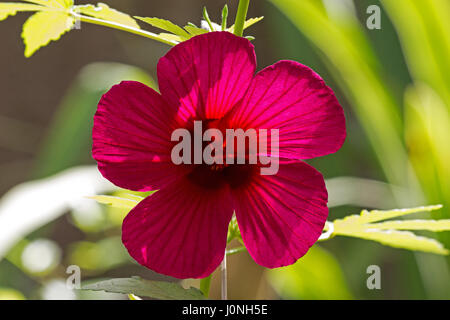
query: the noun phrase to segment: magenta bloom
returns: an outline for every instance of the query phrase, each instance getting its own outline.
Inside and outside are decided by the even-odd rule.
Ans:
[[[93,141],[93,155],[103,176],[122,188],[138,191],[160,190],[139,203],[124,220],[122,239],[131,256],[141,264],[157,272],[179,278],[200,278],[208,276],[222,261],[226,246],[228,224],[235,213],[244,242],[250,254],[258,264],[270,268],[290,265],[304,255],[320,236],[328,215],[327,192],[322,174],[301,160],[322,156],[335,152],[342,146],[346,135],[344,113],[333,92],[315,72],[302,64],[292,61],[281,61],[255,74],[256,60],[254,49],[249,41],[227,32],[213,32],[195,37],[172,48],[158,63],[158,75],[160,94],[141,83],[127,81],[115,86],[102,97],[94,118]],[[171,162],[172,132],[179,128],[191,129],[194,120],[201,121],[206,127],[253,129],[279,129],[279,172],[274,176],[262,176],[256,165],[230,165],[221,167],[204,165],[176,165]]]

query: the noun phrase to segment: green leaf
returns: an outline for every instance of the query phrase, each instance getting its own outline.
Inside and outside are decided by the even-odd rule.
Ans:
[[[26,0],[24,1],[29,2],[37,4],[48,7],[55,8],[63,8],[67,9],[73,6],[73,0]]]
[[[200,290],[205,297],[206,298],[210,297],[209,296],[211,283],[212,278],[212,274],[211,273],[208,277],[200,279]]]
[[[431,206],[425,206],[413,208],[404,209],[384,210],[373,210],[371,211],[363,210],[360,215],[354,215],[348,216],[343,219],[339,219],[334,221],[335,229],[342,225],[358,225],[376,222],[384,220],[398,217],[414,213],[435,211],[434,210],[442,209],[442,205],[435,205]]]
[[[72,0],[60,0],[60,2],[62,2],[65,7],[68,8],[72,7],[74,5],[74,1]]]
[[[191,36],[195,36],[207,33],[208,31],[204,29],[200,28],[190,24],[189,24],[184,27],[184,28]]]
[[[323,248],[318,246],[314,246],[309,250],[307,254],[294,264],[290,266],[265,271],[269,282],[281,298],[286,299],[352,299],[352,295],[348,287],[342,270],[338,262],[334,256]]]
[[[210,31],[214,31],[215,29],[213,25],[213,23],[210,18],[206,7],[203,7],[203,17],[207,24]]]
[[[41,6],[32,4],[16,3],[0,3],[0,21],[1,21],[5,19],[9,16],[14,16],[17,12],[22,11],[39,11],[44,10],[47,8]]]
[[[234,216],[231,220],[229,224],[227,238],[227,243],[230,243],[232,240],[236,239],[241,242],[242,242],[242,238],[237,221],[236,217]]]
[[[379,223],[371,223],[409,214],[421,212],[428,212],[442,208],[441,204],[433,206],[429,206],[406,209],[385,210],[387,211],[375,210],[371,211],[363,210],[361,215],[353,215],[340,219],[334,220],[333,225],[332,235],[338,235],[358,238],[375,241],[389,246],[411,250],[427,252],[438,254],[447,255],[449,252],[441,243],[433,239],[415,235],[411,232],[399,231],[397,230],[418,230],[441,231],[450,230],[450,220],[420,220],[390,221]]]
[[[408,149],[411,162],[415,170],[416,174],[420,179],[424,194],[425,194],[429,202],[442,203],[446,209],[433,215],[434,219],[450,218],[450,183],[450,148],[442,146],[448,145],[448,138],[450,135],[450,99],[447,105],[443,99],[445,95],[441,95],[429,85],[419,79],[415,84],[408,87],[405,93],[405,104],[404,108],[405,120],[405,138]],[[447,247],[450,246],[450,233],[439,234],[439,238]],[[430,70],[430,67],[423,70]]]
[[[450,4],[448,0],[420,1],[407,1],[403,3],[400,1],[388,1],[381,1],[393,23],[398,33],[409,69],[414,80],[418,82],[424,82],[431,86],[443,99],[450,108],[450,71],[450,62],[448,58],[450,54],[450,24],[449,20]],[[414,21],[414,28],[411,28],[411,21]]]
[[[82,289],[86,290],[103,291],[116,293],[131,294],[139,296],[143,296],[163,300],[204,300],[205,298],[200,290],[192,287],[189,289],[185,289],[176,283],[169,282],[145,280],[137,277],[130,278],[120,278],[97,282],[83,286]]]
[[[168,33],[159,33],[158,36],[163,39],[170,41],[181,42],[185,40],[185,39],[180,37],[180,36],[174,34]]]
[[[130,210],[134,208],[143,198],[133,195],[128,195],[133,198],[125,198],[114,196],[98,195],[100,196],[93,196],[88,198],[93,199],[102,204],[110,205],[110,206],[118,208],[130,209]]]
[[[96,18],[109,21],[128,26],[138,29],[140,28],[136,21],[130,16],[126,14],[114,9],[103,3],[98,3],[97,6],[91,5],[92,4],[75,6],[75,11],[82,14],[90,16]]]
[[[22,37],[26,46],[25,51],[25,56],[29,57],[35,53],[40,48],[49,44],[48,42],[57,40],[65,33],[71,30],[75,22],[75,19],[66,14],[58,12],[43,11],[35,14],[26,21],[23,27]]]
[[[449,251],[444,248],[442,244],[434,239],[418,236],[411,232],[392,230],[376,230],[360,228],[358,229],[336,231],[336,235],[342,235],[375,241],[384,245],[416,251],[420,251],[444,255],[448,255]]]
[[[128,294],[129,301],[130,300],[141,300],[143,299],[133,294]]]
[[[391,229],[394,230],[424,230],[436,232],[450,231],[450,219],[443,219],[441,220],[413,220],[393,221],[389,221],[381,223],[373,224],[368,224],[368,229],[387,230]]]
[[[253,18],[247,20],[244,24],[244,30],[248,28],[257,23],[263,19],[265,18],[262,15],[261,17]],[[234,31],[234,25],[231,26],[231,27],[227,29],[227,31],[233,33]]]
[[[140,20],[153,26],[154,27],[164,30],[180,37],[184,40],[186,40],[190,38],[190,37],[189,33],[179,26],[168,20],[157,18],[144,17],[140,17],[136,16],[135,18]]]
[[[222,12],[222,18],[221,29],[222,31],[226,31],[227,27],[227,21],[229,12],[227,4],[224,5]]]

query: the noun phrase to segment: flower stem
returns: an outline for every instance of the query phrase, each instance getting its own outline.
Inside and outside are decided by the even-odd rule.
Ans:
[[[240,0],[236,17],[235,25],[234,30],[234,34],[238,36],[242,37],[243,35],[244,26],[247,15],[250,0]]]
[[[200,280],[200,289],[206,298],[210,297],[209,296],[211,282],[212,274],[207,277]]]
[[[110,21],[95,18],[87,16],[82,15],[75,12],[71,11],[71,15],[76,19],[80,21],[89,23],[108,27],[124,31],[155,40],[169,45],[173,46],[177,44],[176,42],[167,40],[160,37],[156,34],[148,31],[137,28]]]
[[[221,266],[221,273],[222,271],[221,278],[221,299],[223,300],[227,300],[227,260],[227,256],[225,253]]]
[[[236,254],[242,252],[246,251],[246,247],[245,246],[241,246],[243,247],[234,248],[227,250],[226,253],[227,256]]]

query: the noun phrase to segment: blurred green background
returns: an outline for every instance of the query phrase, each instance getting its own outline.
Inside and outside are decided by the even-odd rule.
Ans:
[[[124,295],[74,291],[66,289],[66,268],[71,265],[80,265],[83,280],[139,275],[144,278],[161,280],[165,278],[134,263],[128,256],[120,241],[120,224],[126,212],[101,206],[83,197],[99,193],[119,192],[98,176],[90,155],[92,119],[100,95],[122,80],[137,80],[153,86],[157,61],[169,48],[162,44],[118,31],[84,24],[28,59],[23,58],[23,46],[19,37],[26,14],[1,22],[0,79],[0,213],[0,299],[126,299]],[[445,208],[432,214],[432,218],[450,218],[450,0],[253,0],[250,5],[249,17],[265,16],[264,20],[245,32],[254,36],[259,69],[282,59],[293,59],[309,66],[319,73],[335,91],[346,113],[348,137],[344,147],[336,154],[311,161],[326,177],[330,195],[330,220],[339,218],[366,208],[395,208],[441,203]],[[385,247],[368,241],[346,238],[336,238],[316,246],[293,266],[270,271],[256,265],[246,252],[229,257],[229,299],[450,299],[449,258]],[[167,18],[179,24],[189,21],[200,24],[202,6],[207,6],[212,19],[218,22],[223,4],[228,3],[231,13],[236,12],[237,1],[175,0],[155,1],[133,0],[125,1],[105,1],[111,7],[133,15]],[[381,269],[381,290],[368,290],[366,268],[377,264]],[[381,10],[381,29],[369,30],[366,25],[369,5],[377,5]],[[218,298],[220,293],[219,276],[214,273],[211,297]],[[450,234],[439,233],[439,239],[450,249]],[[198,285],[198,281],[184,280],[183,285]],[[81,5],[90,1],[74,1]]]

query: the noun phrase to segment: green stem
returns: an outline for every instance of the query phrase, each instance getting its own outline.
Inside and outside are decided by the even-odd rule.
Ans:
[[[246,251],[246,247],[242,246],[244,247],[233,248],[226,251],[226,255],[232,255],[242,252]]]
[[[200,280],[200,289],[206,298],[210,297],[209,296],[211,282],[212,274],[211,275],[207,277]]]
[[[223,300],[227,300],[228,298],[228,294],[227,285],[228,287],[227,280],[227,256],[225,253],[221,266],[221,299]]]
[[[243,36],[244,25],[246,20],[249,4],[250,0],[240,0],[236,17],[235,25],[234,30],[234,34],[241,37]]]
[[[109,21],[81,15],[71,11],[71,15],[76,19],[80,21],[89,23],[108,27],[124,31],[141,36],[155,40],[169,45],[173,46],[177,44],[177,42],[167,40],[160,38],[157,34],[144,30],[121,24],[114,22]]]

